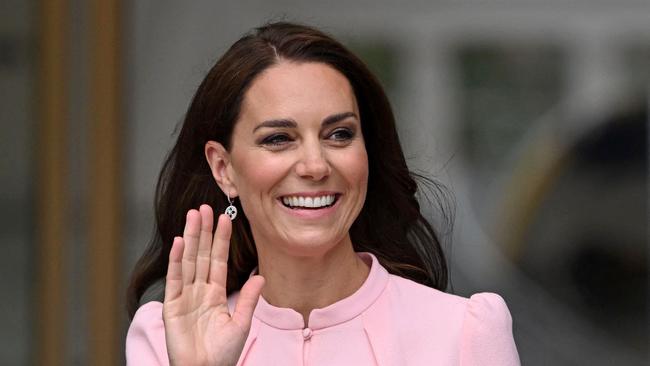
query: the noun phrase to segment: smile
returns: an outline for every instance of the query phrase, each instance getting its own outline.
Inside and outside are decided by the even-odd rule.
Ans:
[[[287,196],[281,197],[281,202],[287,207],[292,208],[296,208],[305,209],[303,208],[316,209],[329,207],[335,204],[337,200],[337,195],[333,194],[326,195],[312,197],[300,196]]]

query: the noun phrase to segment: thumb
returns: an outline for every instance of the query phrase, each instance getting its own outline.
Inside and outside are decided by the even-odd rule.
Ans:
[[[259,275],[255,275],[248,279],[241,289],[232,318],[233,321],[240,325],[242,329],[249,330],[252,316],[265,283],[265,278]]]

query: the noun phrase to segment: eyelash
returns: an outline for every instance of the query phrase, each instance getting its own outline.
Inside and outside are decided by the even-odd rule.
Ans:
[[[291,137],[286,134],[282,133],[277,134],[273,134],[263,139],[260,144],[274,147],[281,146],[291,141]],[[354,131],[347,128],[338,128],[330,133],[328,137],[338,142],[343,142],[351,140],[355,136]],[[344,136],[336,138],[332,137],[339,135],[344,133]]]
[[[277,146],[278,146],[290,141],[289,136],[285,134],[273,134],[263,139],[261,142],[262,145]],[[280,141],[277,140],[281,138],[284,140]]]
[[[339,128],[335,130],[329,135],[331,137],[338,134],[343,133],[346,135],[345,137],[336,139],[336,141],[344,141],[351,140],[354,136],[354,132],[351,130],[347,128]]]

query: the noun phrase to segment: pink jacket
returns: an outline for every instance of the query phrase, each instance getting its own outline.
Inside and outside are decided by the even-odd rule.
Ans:
[[[359,290],[352,295],[324,308],[312,310],[308,328],[304,327],[302,315],[291,309],[273,307],[261,297],[255,310],[250,332],[239,360],[238,365],[421,365],[461,365],[502,366],[519,365],[518,355],[512,334],[511,318],[506,305],[499,295],[488,293],[475,294],[469,299],[441,292],[388,273],[371,253],[358,253],[371,267],[369,276]],[[168,365],[161,302],[149,302],[138,310],[130,326],[126,341],[127,365]],[[228,298],[232,309],[237,293]]]

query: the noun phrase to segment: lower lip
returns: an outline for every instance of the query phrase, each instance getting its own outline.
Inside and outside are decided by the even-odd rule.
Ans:
[[[341,200],[341,196],[338,196],[335,203],[331,206],[315,209],[290,208],[284,205],[281,200],[277,200],[278,204],[284,209],[291,215],[299,218],[308,219],[317,219],[325,217],[329,215],[335,211]]]

